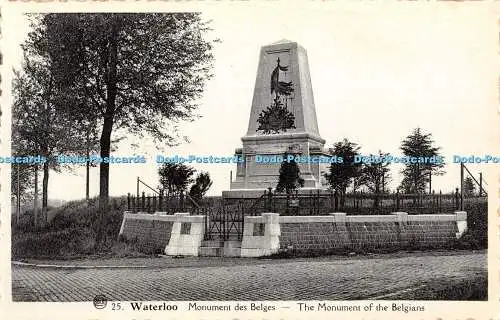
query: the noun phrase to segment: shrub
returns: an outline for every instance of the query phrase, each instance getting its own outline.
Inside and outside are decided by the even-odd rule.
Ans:
[[[467,205],[465,209],[467,212],[467,220],[468,230],[467,234],[473,239],[475,244],[477,241],[477,249],[482,249],[487,248],[488,228],[488,202],[479,203],[481,202],[476,202]]]

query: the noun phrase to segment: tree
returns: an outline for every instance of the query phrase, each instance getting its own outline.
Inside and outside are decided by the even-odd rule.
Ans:
[[[407,194],[411,194],[413,189],[413,183],[410,179],[409,177],[404,176],[398,188],[401,192]]]
[[[343,205],[347,187],[361,174],[361,163],[354,163],[355,156],[359,154],[360,147],[356,143],[350,142],[347,138],[342,141],[338,142],[329,150],[332,155],[336,155],[337,157],[342,158],[342,162],[335,163],[331,163],[329,171],[325,176],[331,188],[340,194],[341,200],[341,205]]]
[[[430,133],[422,133],[421,128],[415,128],[412,133],[403,140],[400,148],[405,156],[407,156],[411,160],[405,163],[405,167],[402,171],[403,176],[403,180],[411,193],[421,193],[425,192],[426,187],[429,182],[432,174],[439,175],[445,173],[442,169],[445,163],[437,160],[441,158],[439,153],[440,147],[435,146]],[[410,161],[415,158],[416,161]],[[428,161],[424,161],[427,157]],[[434,161],[429,160],[434,158]]]
[[[464,180],[464,194],[467,196],[473,196],[475,192],[475,185],[471,177],[469,176],[467,176]]]
[[[213,42],[203,39],[209,29],[198,13],[138,14],[105,13],[91,14],[64,14],[45,14],[40,24],[29,36],[34,45],[45,52],[54,60],[53,69],[56,84],[65,92],[66,97],[82,97],[93,103],[80,103],[78,108],[72,108],[74,115],[84,117],[87,113],[98,117],[101,124],[100,147],[100,157],[110,157],[112,131],[116,128],[124,128],[132,134],[149,135],[165,145],[174,145],[177,141],[177,131],[175,123],[181,120],[192,120],[197,106],[197,99],[201,96],[213,62]],[[107,209],[109,190],[109,163],[101,162],[100,166],[99,219],[102,223],[104,213]],[[99,242],[101,230],[98,230],[97,242]]]
[[[22,164],[11,164],[11,194],[12,204],[16,207],[15,211],[16,215],[15,223],[18,224],[21,213],[21,209],[22,205],[27,203],[33,199],[34,173],[34,169],[32,165]]]
[[[282,162],[280,167],[279,174],[279,180],[276,189],[277,192],[281,192],[285,191],[287,198],[287,210],[291,193],[295,190],[299,188],[304,186],[304,179],[300,177],[300,169],[298,165],[294,160],[295,159],[288,160],[288,154],[285,154],[283,158],[287,160]]]
[[[361,169],[361,174],[360,176],[361,184],[367,187],[369,191],[375,194],[374,204],[374,208],[378,208],[379,202],[379,194],[385,191],[385,185],[390,181],[390,176],[389,162],[382,160],[390,154],[386,153],[382,153],[380,150],[378,156],[370,155],[370,158],[377,158],[381,161],[375,161],[364,164]]]
[[[56,154],[73,151],[81,142],[81,132],[72,120],[64,116],[61,112],[61,104],[57,97],[57,90],[50,68],[52,62],[49,57],[43,55],[27,42],[23,47],[25,56],[22,65],[22,71],[14,71],[13,90],[14,100],[12,112],[12,149],[19,155],[30,155],[35,156],[39,155],[45,157],[46,161],[41,164],[43,172],[42,187],[42,209],[41,226],[46,223],[48,192],[49,169],[60,171],[60,165],[55,159]],[[39,165],[34,165],[36,173]]]
[[[186,165],[182,164],[172,163],[165,163],[159,168],[158,173],[160,177],[160,186],[163,190],[167,190],[167,195],[179,195],[184,192],[187,188],[193,181],[192,177],[195,172],[195,169]]]
[[[82,124],[85,134],[85,140],[84,144],[85,148],[85,156],[87,160],[85,164],[86,168],[85,191],[85,198],[88,203],[90,196],[90,167],[95,167],[96,165],[95,163],[88,161],[92,153],[97,153],[99,149],[99,141],[96,122],[96,119],[88,118],[90,119],[83,119]]]
[[[24,164],[11,164],[11,197],[17,197],[18,187],[18,179],[19,181],[19,192],[21,201],[23,201],[30,197],[29,193],[33,184],[34,177],[33,174],[33,166],[28,165]],[[16,154],[12,156],[17,156]]]
[[[202,172],[197,175],[197,176],[194,183],[191,187],[189,193],[190,197],[194,199],[196,201],[200,202],[203,197],[212,185],[213,181],[212,181],[208,172]]]
[[[19,191],[21,200],[27,198],[30,190],[34,182],[33,165],[23,164],[11,164],[11,195],[17,198],[17,192]],[[11,153],[13,157],[21,156],[31,154],[30,150],[34,149],[33,141],[25,139],[21,133],[22,129],[18,124],[18,113],[16,113],[16,106],[14,105],[12,117],[11,138]],[[16,97],[14,97],[15,101]]]

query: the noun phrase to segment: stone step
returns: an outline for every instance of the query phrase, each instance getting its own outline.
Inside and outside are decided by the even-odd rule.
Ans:
[[[220,234],[212,234],[212,239],[208,240],[203,240],[206,241],[225,241]],[[235,234],[231,233],[228,236],[226,242],[227,240],[236,241],[241,241],[241,239],[238,239],[238,234],[234,233]],[[241,237],[242,239],[242,236]]]
[[[222,247],[209,247],[202,246],[199,250],[199,256],[212,257],[221,257],[223,254],[224,248]]]
[[[214,240],[203,240],[201,246],[204,247],[223,247],[224,245],[224,241],[222,240],[216,239],[212,239]]]
[[[234,240],[226,240],[224,243],[224,248],[223,255],[229,257],[240,257],[241,255],[241,249],[242,241]]]
[[[223,244],[224,247],[237,248],[241,248],[242,242],[243,241],[235,240],[225,240]]]
[[[199,253],[200,256],[216,256],[239,257],[241,254],[241,249],[242,241],[236,240],[227,240],[225,241],[217,239],[218,240],[203,240]]]

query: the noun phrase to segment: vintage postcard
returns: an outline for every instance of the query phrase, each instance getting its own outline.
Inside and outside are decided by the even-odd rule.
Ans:
[[[500,4],[493,1],[112,1],[11,1],[1,3],[1,130],[0,153],[1,231],[0,316],[4,319],[328,319],[500,319],[500,93]]]

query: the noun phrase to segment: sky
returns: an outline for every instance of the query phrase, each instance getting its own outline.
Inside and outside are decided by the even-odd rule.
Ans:
[[[328,147],[344,138],[360,144],[362,154],[376,153],[379,149],[400,156],[399,143],[417,127],[431,134],[446,161],[451,161],[452,155],[500,155],[498,140],[497,77],[498,25],[486,6],[420,5],[390,5],[383,8],[367,5],[310,4],[293,10],[278,3],[261,3],[250,6],[240,4],[200,7],[204,18],[211,21],[211,36],[222,40],[215,47],[214,77],[208,82],[198,109],[199,120],[179,125],[181,135],[187,135],[191,142],[174,147],[155,145],[149,139],[139,140],[134,138],[122,141],[113,155],[117,156],[146,155],[149,163],[133,165],[110,165],[110,194],[114,196],[135,193],[137,177],[154,187],[158,185],[156,154],[175,155],[232,156],[247,131],[260,47],[286,38],[297,42],[307,50],[319,130]],[[83,198],[85,194],[85,173],[83,165],[73,173],[51,174],[49,182],[49,197],[66,200]],[[4,63],[17,69],[22,55],[19,45],[23,42],[29,28],[26,20],[20,13],[3,16],[5,29],[14,28],[16,32],[4,35],[3,43],[8,43]],[[209,172],[214,182],[209,194],[218,195],[229,188],[230,171],[235,172],[237,166],[230,164],[194,165],[195,169]],[[433,189],[448,192],[459,186],[459,165],[450,163],[445,166],[446,175],[433,178]],[[493,180],[492,171],[495,165],[475,165],[468,166],[473,173],[483,172],[487,181]],[[93,168],[91,174],[91,195],[98,195],[98,168]],[[393,165],[391,188],[395,188],[401,180],[400,167]],[[130,143],[139,143],[139,148],[131,150]]]

